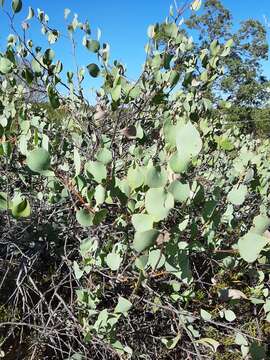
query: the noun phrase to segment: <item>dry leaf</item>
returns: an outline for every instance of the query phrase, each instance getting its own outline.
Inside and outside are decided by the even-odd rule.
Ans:
[[[237,289],[221,289],[219,293],[220,300],[225,302],[231,300],[247,299],[247,296],[241,291]]]
[[[137,132],[136,127],[133,125],[131,125],[125,128],[120,131],[123,135],[129,139],[133,139],[136,138]]]
[[[99,121],[103,119],[104,118],[106,113],[105,112],[101,105],[99,104],[97,104],[96,107],[96,112],[94,114],[94,119],[95,121]]]
[[[160,233],[156,241],[158,245],[162,245],[164,243],[169,242],[170,238],[170,233],[167,231],[163,231],[165,232]]]

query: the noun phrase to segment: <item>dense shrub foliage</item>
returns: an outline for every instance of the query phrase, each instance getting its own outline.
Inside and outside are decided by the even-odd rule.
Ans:
[[[269,142],[243,133],[236,127],[228,127],[226,113],[231,103],[222,100],[217,104],[212,102],[210,93],[225,71],[222,65],[234,45],[232,38],[222,44],[215,38],[207,48],[195,52],[193,43],[178,24],[184,8],[170,14],[166,21],[149,27],[145,63],[140,76],[135,83],[128,80],[124,65],[117,61],[111,62],[109,45],[94,37],[88,22],[82,22],[66,9],[67,32],[76,55],[78,38],[92,57],[91,63],[72,72],[64,69],[54,50],[54,44],[67,38],[50,24],[48,16],[43,11],[30,9],[21,31],[15,26],[17,13],[24,11],[21,0],[13,0],[3,6],[12,31],[8,38],[6,48],[0,55],[0,223],[1,237],[0,284],[1,354],[8,359],[186,359],[267,359],[270,330],[269,263]],[[87,77],[101,79],[102,84],[98,91],[96,104],[92,107],[84,93],[84,82]],[[50,45],[43,49],[28,38],[28,28],[38,22]],[[29,91],[45,93],[49,106],[29,100]],[[197,0],[192,3],[192,11],[198,10],[201,2]]]

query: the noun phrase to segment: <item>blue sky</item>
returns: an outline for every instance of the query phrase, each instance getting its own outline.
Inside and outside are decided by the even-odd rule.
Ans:
[[[26,17],[28,6],[31,5],[34,9],[40,8],[50,15],[51,24],[57,28],[63,29],[63,14],[64,8],[69,8],[73,12],[78,13],[81,20],[88,19],[95,36],[97,27],[101,28],[102,34],[101,41],[110,43],[111,49],[112,59],[118,59],[124,63],[128,69],[128,74],[131,78],[135,79],[139,73],[145,57],[144,46],[147,40],[146,34],[148,25],[162,20],[167,16],[169,7],[173,2],[173,0],[139,0],[135,1],[125,0],[104,1],[96,0],[46,0],[23,0],[23,10],[18,16],[17,22],[19,27],[21,19]],[[223,0],[223,4],[231,11],[234,17],[235,26],[237,27],[241,20],[252,17],[264,22],[264,15],[270,19],[270,0]],[[73,66],[70,47],[60,42],[56,48],[58,57],[62,59],[66,69]],[[8,32],[8,28],[6,19],[2,12],[0,12],[0,48],[3,48]],[[78,54],[78,61],[80,65],[86,65],[91,62],[95,62],[95,58],[87,51],[82,49]],[[39,42],[42,37],[37,27],[30,29],[30,33],[34,41]],[[270,61],[264,64],[265,73],[270,77]],[[5,9],[10,8],[11,0],[5,0]],[[95,84],[87,81],[87,86],[94,86]]]

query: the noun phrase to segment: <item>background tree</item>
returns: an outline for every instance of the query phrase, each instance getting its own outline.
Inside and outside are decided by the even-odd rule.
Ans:
[[[269,82],[263,73],[262,65],[262,61],[268,59],[268,47],[266,35],[267,35],[265,26],[259,20],[249,19],[241,22],[239,29],[234,32],[233,25],[233,17],[229,10],[224,7],[221,1],[217,0],[208,0],[204,2],[202,14],[193,13],[190,18],[186,22],[187,27],[198,32],[197,50],[200,51],[204,48],[210,48],[211,43],[217,38],[220,42],[224,42],[231,38],[235,41],[229,56],[224,58],[223,63],[225,67],[225,72],[213,90],[213,94],[217,100],[227,98],[232,104],[231,108],[226,110],[230,122],[236,122],[242,125],[249,130],[266,130],[268,126],[270,110],[266,107],[269,100]]]

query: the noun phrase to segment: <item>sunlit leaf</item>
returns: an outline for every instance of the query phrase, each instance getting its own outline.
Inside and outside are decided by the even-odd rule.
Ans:
[[[141,232],[148,231],[146,230],[151,230],[153,227],[153,219],[150,215],[146,214],[134,214],[132,217],[132,223],[136,231]]]
[[[114,310],[115,313],[124,313],[128,312],[131,308],[132,307],[132,303],[124,297],[120,296],[118,299],[118,302]]]
[[[0,57],[0,71],[2,74],[6,74],[10,72],[11,72],[11,69],[12,71],[14,65],[13,64],[10,60],[4,57]]]
[[[84,227],[88,227],[92,225],[93,223],[93,218],[94,218],[93,214],[88,211],[89,210],[83,209],[81,209],[76,212],[76,218],[80,225]]]
[[[237,186],[234,186],[232,190],[228,193],[228,201],[237,206],[242,205],[245,200],[248,191],[246,185],[241,185]]]
[[[251,263],[255,261],[256,261],[264,247],[265,247],[267,243],[267,239],[264,237],[255,233],[249,232],[244,236],[239,239],[238,244],[240,255],[244,260]]]
[[[141,232],[136,232],[134,238],[133,245],[134,249],[138,252],[141,252],[153,245],[159,234],[158,230],[152,229],[147,231]]]

